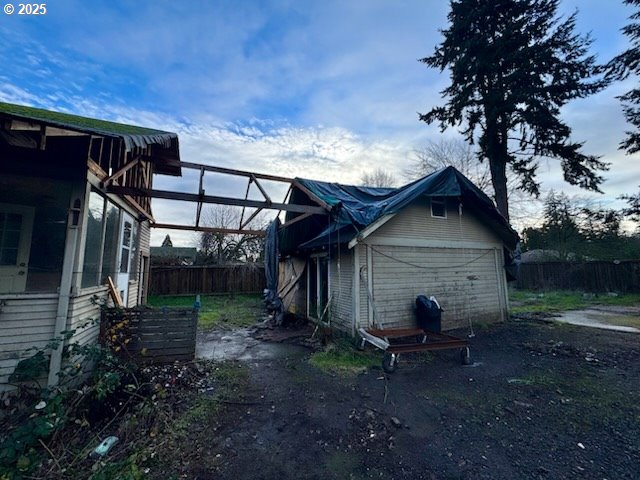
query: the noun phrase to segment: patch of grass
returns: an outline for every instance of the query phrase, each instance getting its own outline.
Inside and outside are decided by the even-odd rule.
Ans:
[[[222,384],[228,390],[234,390],[243,385],[248,377],[248,368],[246,364],[235,362],[221,362],[214,368],[214,377],[217,383]]]
[[[237,295],[213,295],[201,296],[201,306],[198,324],[199,328],[210,329],[223,326],[228,327],[244,327],[252,325],[260,315],[263,309],[260,294],[239,294]],[[188,308],[193,307],[196,296],[150,296],[148,300],[149,305],[157,307],[177,307]]]
[[[546,312],[551,313],[569,310],[573,310],[585,308],[596,305],[615,305],[626,306],[640,304],[640,294],[629,294],[614,296],[610,296],[606,294],[585,294],[581,292],[565,291],[538,292],[526,290],[511,290],[509,294],[512,305],[511,309],[511,313],[539,312]]]
[[[330,345],[325,351],[312,354],[309,361],[312,365],[322,370],[333,373],[344,373],[351,374],[360,372],[374,366],[380,365],[381,357],[379,352],[363,351],[358,351],[352,346],[348,340],[340,339]]]

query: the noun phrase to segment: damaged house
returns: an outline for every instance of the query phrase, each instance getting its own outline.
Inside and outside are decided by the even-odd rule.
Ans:
[[[423,294],[435,296],[443,309],[442,328],[446,330],[466,326],[471,322],[492,322],[506,320],[508,312],[507,271],[511,252],[516,246],[519,237],[487,196],[455,168],[448,167],[400,188],[366,188],[296,178],[289,200],[292,204],[323,205],[328,215],[302,215],[288,212],[279,236],[280,265],[279,292],[288,311],[322,321],[353,335],[361,328],[398,328],[415,326],[414,308],[416,296]]]
[[[149,268],[150,222],[152,218],[150,199],[134,195],[135,187],[151,188],[153,174],[181,175],[177,134],[4,103],[0,103],[0,391],[7,389],[8,378],[29,347],[42,348],[62,331],[76,330],[72,341],[84,343],[94,341],[98,333],[98,324],[89,322],[100,317],[100,305],[108,296],[107,277],[111,278],[126,307],[145,302]],[[56,384],[62,349],[51,350],[48,384]]]

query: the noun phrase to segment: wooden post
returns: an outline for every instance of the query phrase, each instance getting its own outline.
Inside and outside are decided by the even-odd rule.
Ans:
[[[61,332],[67,329],[67,320],[73,279],[74,263],[76,256],[76,249],[79,230],[78,226],[73,224],[73,210],[76,200],[83,197],[84,184],[80,185],[76,185],[72,190],[69,212],[67,220],[67,228],[59,294],[54,330],[54,337],[61,335]],[[48,381],[48,385],[52,386],[57,384],[59,380],[58,374],[61,368],[62,358],[63,344],[59,344],[57,349],[52,350],[49,367]]]

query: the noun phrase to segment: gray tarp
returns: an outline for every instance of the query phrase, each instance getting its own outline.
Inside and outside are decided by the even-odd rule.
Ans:
[[[278,294],[279,261],[278,238],[280,222],[277,217],[268,225],[265,241],[265,259],[264,263],[266,282],[266,288],[264,292],[264,299],[266,304],[267,310],[273,313],[276,324],[281,325],[284,315],[284,309],[282,301]]]
[[[278,285],[278,268],[279,264],[278,241],[278,232],[280,225],[280,220],[276,217],[269,225],[267,229],[267,234],[265,240],[265,260],[264,264],[265,268],[266,285],[266,289],[277,293]]]

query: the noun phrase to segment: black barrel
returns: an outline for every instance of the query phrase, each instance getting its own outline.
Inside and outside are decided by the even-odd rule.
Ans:
[[[419,295],[416,299],[416,317],[418,325],[421,328],[436,332],[441,332],[441,313],[442,311],[437,304],[437,303],[431,300],[426,295]]]

